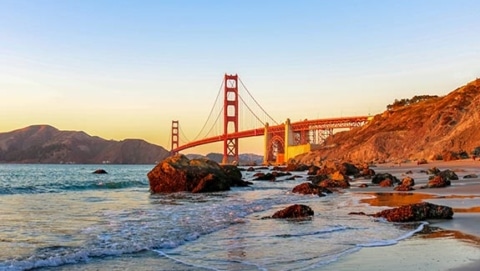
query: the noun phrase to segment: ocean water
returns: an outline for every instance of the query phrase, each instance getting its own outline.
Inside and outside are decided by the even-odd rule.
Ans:
[[[0,170],[0,270],[255,270],[328,270],[329,265],[357,252],[366,247],[378,247],[395,245],[423,228],[424,224],[398,225],[369,217],[347,215],[351,211],[376,212],[380,208],[358,203],[363,196],[347,192],[331,194],[325,197],[298,195],[290,192],[293,187],[306,179],[306,173],[293,173],[302,177],[295,180],[279,179],[275,182],[255,181],[251,187],[237,188],[224,192],[204,194],[177,193],[166,195],[151,195],[146,175],[155,165],[18,165],[2,164]],[[316,212],[312,219],[300,221],[261,219],[293,203],[307,204]],[[109,173],[102,175],[91,173],[98,168],[105,169]],[[244,171],[244,179],[251,180],[254,173]]]

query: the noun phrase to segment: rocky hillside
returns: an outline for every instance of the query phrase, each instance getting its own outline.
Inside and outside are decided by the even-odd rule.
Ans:
[[[476,148],[478,153],[480,144],[480,78],[452,91],[447,96],[416,96],[410,99],[397,100],[392,104],[387,106],[387,110],[381,114],[374,116],[373,120],[366,125],[349,131],[337,133],[326,140],[323,149],[298,156],[295,160],[308,163],[321,159],[346,159],[354,161],[395,161],[420,159],[435,160],[449,160],[471,155]]]
[[[138,139],[129,139],[121,141],[107,140],[94,136],[90,136],[84,132],[70,131],[61,131],[51,126],[45,125],[36,125],[5,133],[0,133],[0,163],[105,163],[105,162],[117,164],[152,164],[169,156],[169,152],[163,148]]]

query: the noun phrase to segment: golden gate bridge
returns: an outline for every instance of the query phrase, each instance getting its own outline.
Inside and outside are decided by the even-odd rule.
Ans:
[[[223,156],[222,163],[226,164],[238,161],[239,149],[239,139],[260,136],[264,136],[264,164],[273,163],[281,164],[299,154],[319,148],[326,137],[333,135],[334,129],[349,129],[363,125],[369,120],[370,116],[357,116],[334,118],[326,118],[293,122],[288,119],[280,124],[271,117],[254,98],[243,83],[237,74],[225,74],[215,102],[203,127],[194,140],[190,140],[186,143],[180,145],[180,135],[186,138],[177,120],[172,120],[171,135],[171,150],[172,154],[197,146],[218,142],[223,142]],[[250,112],[249,117],[254,119],[253,124],[254,128],[248,127],[240,127],[241,120],[239,116],[242,112],[245,119],[246,112]],[[202,133],[210,122],[214,122],[204,136]],[[219,98],[223,89],[223,103],[219,103]],[[253,106],[256,106],[262,115],[254,112]],[[239,90],[244,90],[246,95],[240,93]],[[223,122],[219,120],[223,114]],[[267,122],[271,121],[272,125]],[[223,127],[219,128],[222,123]]]

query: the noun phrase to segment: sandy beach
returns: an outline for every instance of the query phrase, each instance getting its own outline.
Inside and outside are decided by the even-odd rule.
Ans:
[[[463,178],[470,174],[480,175],[480,161],[468,160],[459,160],[446,162],[441,161],[418,165],[414,162],[398,164],[383,164],[372,167],[376,173],[390,173],[401,180],[408,175],[415,180],[415,191],[401,192],[394,191],[393,187],[383,188],[376,186],[370,186],[366,188],[359,188],[360,184],[365,183],[370,184],[370,180],[357,180],[352,182],[350,192],[357,193],[363,193],[368,197],[361,202],[384,209],[419,202],[428,202],[452,207],[455,213],[453,219],[429,221],[424,230],[410,238],[400,242],[396,245],[379,248],[363,248],[358,252],[340,261],[333,266],[339,270],[471,270],[480,270],[480,178]],[[458,175],[459,179],[452,181],[451,186],[443,188],[433,188],[421,189],[427,183],[429,175],[425,171],[434,167],[443,170],[450,169]]]

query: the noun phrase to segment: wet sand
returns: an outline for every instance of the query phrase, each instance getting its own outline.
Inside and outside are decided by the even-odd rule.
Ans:
[[[444,162],[431,162],[427,164],[418,165],[414,163],[394,164],[383,164],[372,168],[377,173],[390,173],[401,180],[408,175],[415,180],[415,191],[401,192],[394,191],[393,187],[385,188],[370,185],[366,188],[357,187],[363,183],[370,184],[371,180],[357,180],[352,182],[350,192],[357,193],[364,193],[369,198],[362,201],[380,209],[385,209],[418,202],[428,202],[453,207],[455,216],[450,220],[434,220],[428,221],[429,225],[420,233],[393,246],[378,248],[363,248],[358,252],[332,265],[339,270],[463,270],[480,270],[480,177],[464,179],[464,176],[471,174],[480,175],[480,161],[466,160]],[[428,181],[429,176],[425,171],[433,167],[443,170],[450,169],[458,175],[459,180],[451,180],[452,185],[445,188],[433,188],[421,189]]]

